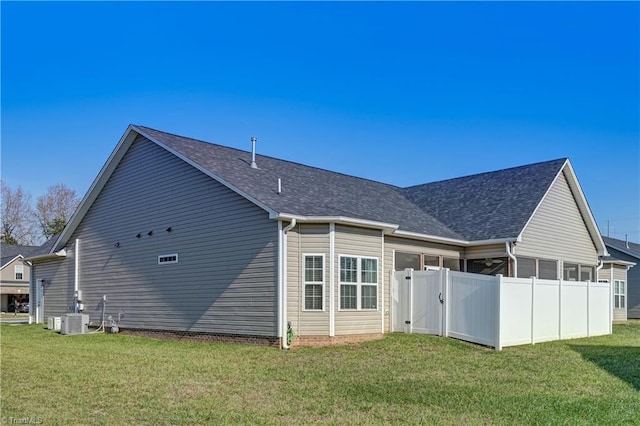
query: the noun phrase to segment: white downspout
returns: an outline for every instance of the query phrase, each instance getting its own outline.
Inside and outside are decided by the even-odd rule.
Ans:
[[[518,274],[517,273],[517,259],[511,250],[511,245],[512,243],[507,241],[506,243],[505,241],[506,252],[509,258],[513,260],[514,268],[513,277],[517,279]]]
[[[287,258],[288,254],[287,243],[287,233],[296,226],[296,219],[293,217],[289,225],[282,229],[282,243],[281,260],[282,270],[280,275],[281,279],[280,286],[280,307],[281,305],[280,314],[280,324],[281,328],[280,333],[282,337],[282,349],[288,349],[289,347],[287,340],[287,330],[288,326],[287,317],[287,299],[286,295],[287,287]]]
[[[75,243],[75,257],[74,262],[75,260],[74,273],[74,313],[79,313],[79,305],[80,301],[79,294],[79,266],[80,244],[80,240],[76,238]]]
[[[29,318],[28,323],[31,324],[34,322],[33,314],[34,312],[34,305],[33,301],[35,294],[34,276],[33,271],[33,263],[26,261],[22,263],[29,265]]]

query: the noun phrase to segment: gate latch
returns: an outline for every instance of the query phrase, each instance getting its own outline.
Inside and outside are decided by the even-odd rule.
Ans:
[[[440,303],[442,304],[444,303],[444,299],[442,297],[442,293],[439,293],[439,297],[438,295]]]
[[[411,324],[411,321],[407,320],[406,322],[405,320],[405,324]]]

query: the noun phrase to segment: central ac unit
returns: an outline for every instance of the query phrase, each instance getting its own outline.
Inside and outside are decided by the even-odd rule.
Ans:
[[[61,317],[48,317],[48,327],[46,327],[50,330],[59,331],[61,330]]]
[[[85,314],[79,314],[71,313],[69,314],[65,314],[61,319],[61,326],[60,330],[61,334],[68,335],[82,334],[88,332],[89,319],[89,315]]]

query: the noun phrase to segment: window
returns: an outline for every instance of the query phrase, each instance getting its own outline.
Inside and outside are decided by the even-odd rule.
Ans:
[[[420,270],[421,266],[421,255],[416,253],[395,252],[395,271],[402,271],[407,268],[412,268],[415,270]]]
[[[377,309],[378,267],[378,259],[373,258],[346,256],[340,256],[340,309]]]
[[[461,264],[460,259],[456,258],[443,257],[443,268],[447,268],[453,271],[460,271],[461,269]]]
[[[305,310],[323,310],[324,269],[324,255],[304,255],[304,304]]]
[[[489,258],[485,259],[467,259],[467,272],[488,275],[496,275],[501,274],[507,277],[508,267],[507,258]]]
[[[537,276],[536,269],[536,259],[517,257],[517,278],[528,278]]]
[[[167,264],[178,263],[178,255],[177,253],[175,254],[159,255],[158,258],[158,264]]]
[[[15,265],[15,280],[23,280],[23,265]]]
[[[440,266],[440,258],[441,257],[437,256],[424,255],[424,264],[425,270],[427,266],[439,268]]]
[[[578,281],[578,264],[564,263],[563,268],[563,279],[567,281]]]
[[[593,279],[593,267],[581,265],[580,268],[580,281],[592,281]]]
[[[557,266],[557,261],[549,260],[544,260],[540,259],[538,262],[538,278],[542,279],[553,280],[557,280],[558,273]]]
[[[614,308],[620,309],[624,309],[626,307],[625,300],[626,295],[625,288],[625,281],[621,280],[614,280]]]

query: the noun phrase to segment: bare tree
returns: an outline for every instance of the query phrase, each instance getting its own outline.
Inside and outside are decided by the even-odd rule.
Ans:
[[[4,181],[0,180],[1,192],[1,201],[0,199],[1,210],[0,214],[1,224],[0,228],[2,242],[9,244],[32,245],[36,243],[36,234],[33,219],[33,211],[31,205],[31,195],[23,191],[21,185],[14,190],[10,187],[6,185]]]
[[[36,206],[35,216],[40,226],[43,235],[48,238],[62,231],[71,217],[73,213],[79,204],[80,200],[75,191],[60,183],[49,187],[45,195],[38,196]]]

